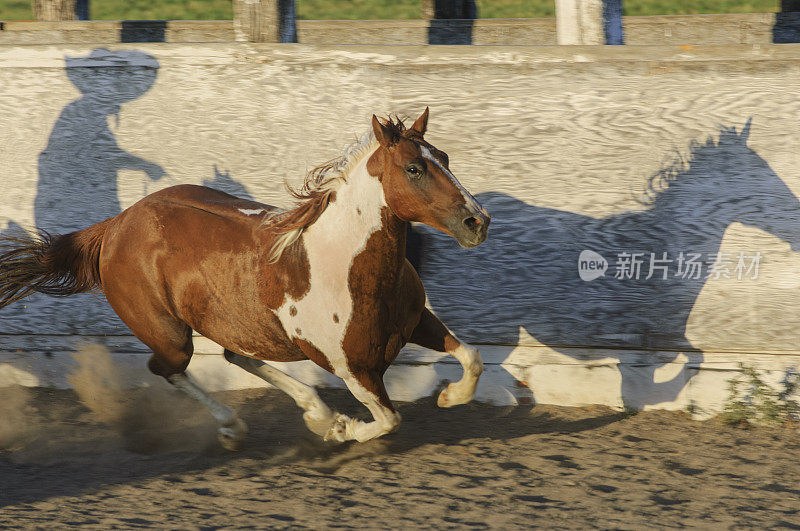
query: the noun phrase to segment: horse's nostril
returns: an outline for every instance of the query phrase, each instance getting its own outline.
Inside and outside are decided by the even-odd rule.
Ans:
[[[477,231],[483,222],[478,218],[473,216],[468,218],[464,219],[463,223],[472,231]]]

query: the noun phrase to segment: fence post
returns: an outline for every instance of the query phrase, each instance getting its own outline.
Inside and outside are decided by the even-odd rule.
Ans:
[[[297,37],[295,21],[295,0],[234,0],[234,29],[236,41],[265,42],[297,42]]]
[[[603,0],[603,20],[605,36],[605,45],[624,45],[623,16],[623,9],[622,0]]]
[[[472,44],[472,36],[474,21],[477,17],[477,8],[475,0],[422,0],[422,18],[428,21],[428,44],[456,44],[465,45]]]
[[[87,21],[90,19],[89,10],[89,0],[76,0],[75,12],[77,20],[83,21]]]
[[[76,0],[33,0],[33,6],[34,18],[38,21],[67,21],[76,19]]]
[[[556,18],[557,42],[561,45],[586,45],[623,44],[622,15],[622,0],[556,0]]]

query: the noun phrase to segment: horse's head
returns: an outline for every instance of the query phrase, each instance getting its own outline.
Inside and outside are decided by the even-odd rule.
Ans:
[[[373,132],[380,145],[369,160],[367,168],[370,174],[379,178],[382,184],[387,203],[397,217],[402,220],[423,223],[454,237],[462,247],[475,247],[486,239],[491,216],[460,183],[450,171],[447,154],[425,141],[423,137],[427,127],[428,113],[427,108],[408,130],[400,121],[387,120],[383,124],[374,114],[372,120]]]
[[[721,134],[717,150],[723,155],[719,159],[727,161],[727,174],[728,202],[724,199],[726,192],[716,191],[721,198],[721,208],[727,211],[731,221],[736,221],[765,231],[789,243],[794,251],[800,251],[800,200],[773,170],[766,161],[747,145],[752,118],[738,134],[735,129],[726,131]]]
[[[650,204],[669,212],[668,216],[681,215],[677,220],[697,237],[709,236],[735,222],[763,230],[791,244],[793,250],[800,251],[800,201],[764,159],[748,146],[751,124],[750,119],[740,132],[734,127],[721,128],[718,140],[709,138],[705,144],[693,143],[689,157],[654,175],[650,183]]]

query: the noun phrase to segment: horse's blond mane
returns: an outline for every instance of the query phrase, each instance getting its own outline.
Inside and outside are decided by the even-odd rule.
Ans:
[[[288,211],[277,211],[264,219],[264,225],[279,235],[270,249],[269,258],[271,263],[278,261],[285,250],[301,236],[304,230],[318,219],[328,206],[336,197],[336,191],[346,182],[351,170],[368,154],[374,150],[377,141],[371,129],[346,148],[341,156],[326,162],[314,168],[307,173],[300,189],[294,189],[287,185],[288,192],[297,200],[297,207]],[[396,116],[383,119],[383,125],[391,131],[393,135],[411,137],[415,136],[416,132],[406,128],[401,118]]]
[[[374,149],[376,142],[373,132],[369,131],[356,140],[346,148],[341,156],[326,162],[314,168],[307,173],[300,188],[294,189],[287,185],[290,195],[297,200],[297,205],[293,210],[277,212],[265,218],[264,225],[279,235],[270,249],[269,258],[271,264],[279,260],[284,251],[301,236],[304,230],[318,219],[331,202],[335,200],[337,190],[345,183],[352,168]]]

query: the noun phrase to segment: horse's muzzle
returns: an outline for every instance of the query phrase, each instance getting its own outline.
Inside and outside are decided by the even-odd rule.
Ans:
[[[450,227],[452,233],[462,247],[469,248],[476,247],[485,241],[487,237],[491,217],[487,211],[481,207],[474,209],[464,206],[461,210],[460,215],[454,217]]]

